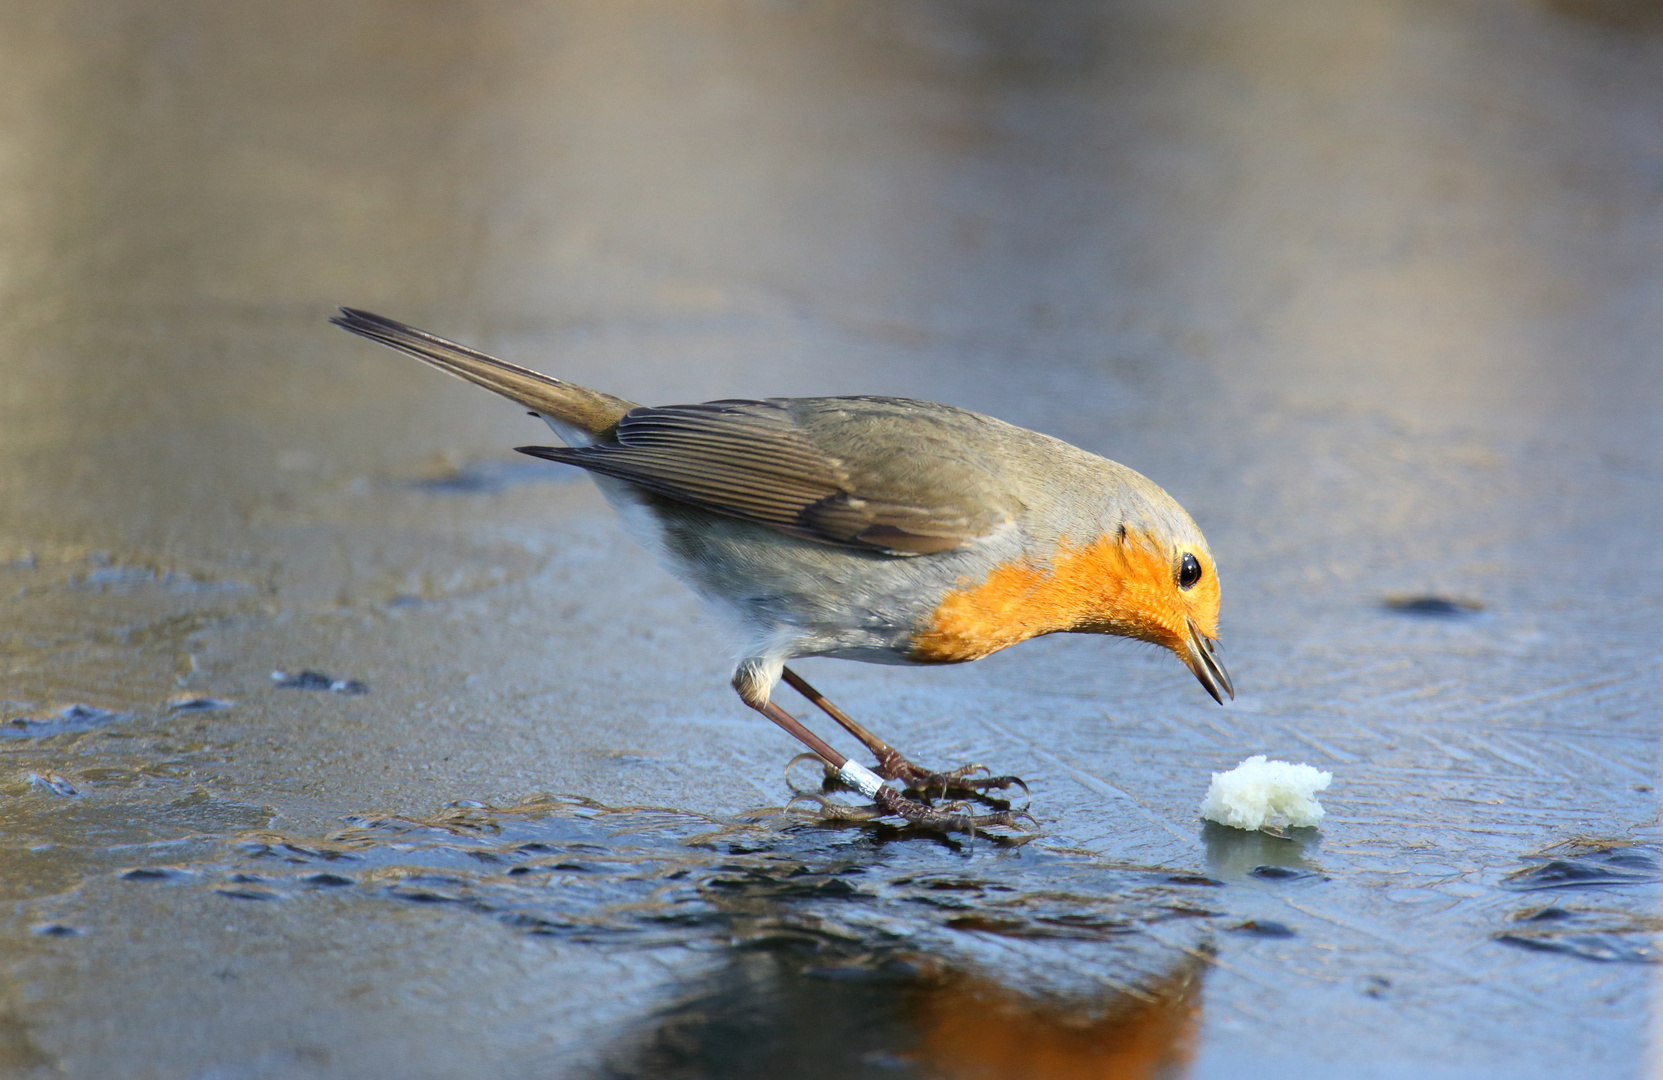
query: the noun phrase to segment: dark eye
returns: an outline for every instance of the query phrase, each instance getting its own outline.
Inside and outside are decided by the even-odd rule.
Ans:
[[[1179,570],[1178,583],[1181,589],[1187,590],[1193,587],[1201,578],[1202,572],[1199,562],[1193,554],[1186,552],[1182,557]]]

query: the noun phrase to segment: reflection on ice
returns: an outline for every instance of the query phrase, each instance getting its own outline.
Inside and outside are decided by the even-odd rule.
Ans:
[[[1106,990],[1101,997],[1059,1001],[1030,997],[983,977],[949,974],[916,993],[914,1007],[919,1041],[914,1059],[924,1075],[957,1078],[1069,1080],[1108,1077],[1124,1080],[1178,1077],[1192,1057],[1201,1008],[1200,991],[1205,959],[1190,957],[1155,982],[1133,991]]]
[[[807,1041],[824,1047],[816,1075],[841,1076],[902,1063],[930,1076],[1167,1076],[1188,1058],[1216,919],[1195,879],[1158,868],[1126,868],[1034,849],[887,843],[882,832],[810,826],[782,813],[729,822],[663,809],[611,808],[570,797],[540,797],[507,807],[454,804],[429,817],[367,817],[328,837],[308,838],[260,830],[229,839],[215,862],[184,878],[169,868],[127,871],[128,881],[193,886],[233,900],[308,904],[325,894],[358,905],[367,918],[389,902],[448,908],[460,917],[485,916],[531,936],[592,943],[715,950],[724,960],[663,1009],[621,1034],[610,1056],[623,1075],[693,1075],[722,1061],[732,1074],[795,1072]]]
[[[1263,878],[1275,877],[1275,870],[1284,869],[1302,873],[1318,872],[1319,868],[1312,860],[1321,844],[1321,831],[1315,828],[1290,828],[1283,835],[1231,828],[1209,821],[1204,823],[1201,833],[1210,872],[1220,880],[1230,882],[1243,880],[1251,876]]]
[[[1204,954],[1176,955],[1170,968],[1131,987],[1105,981],[1094,991],[1063,995],[1041,994],[987,972],[958,969],[938,957],[898,947],[887,955],[837,958],[780,949],[738,952],[676,1005],[620,1039],[611,1062],[610,1075],[668,1077],[713,1075],[822,1077],[915,1076],[954,1080],[1056,1080],[1176,1078],[1186,1074],[1201,1011],[1200,990],[1208,962]]]

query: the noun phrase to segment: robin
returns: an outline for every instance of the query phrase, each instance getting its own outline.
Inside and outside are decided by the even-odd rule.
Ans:
[[[826,656],[884,664],[946,664],[972,661],[1036,636],[1059,632],[1110,634],[1171,649],[1221,705],[1234,689],[1216,654],[1219,585],[1208,545],[1190,516],[1164,490],[1133,470],[1050,437],[949,405],[881,396],[745,399],[648,408],[514,365],[378,315],[343,307],[335,324],[504,396],[544,420],[565,445],[518,447],[519,452],[586,469],[636,537],[677,576],[737,621],[744,645],[731,682],[742,700],[798,739],[846,784],[874,801],[869,808],[820,801],[826,817],[864,819],[892,814],[920,826],[963,831],[1018,824],[1009,810],[984,815],[907,797],[886,779],[916,791],[979,794],[1021,783],[973,765],[941,773],[919,767],[847,715],[785,665],[795,657]],[[876,772],[838,752],[770,699],[781,678],[858,739],[878,758]]]

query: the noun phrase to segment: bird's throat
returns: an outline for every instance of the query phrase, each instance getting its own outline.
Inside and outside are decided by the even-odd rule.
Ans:
[[[1179,645],[1185,614],[1173,588],[1170,559],[1145,538],[1129,535],[1100,537],[1082,546],[1060,541],[1048,564],[1021,558],[996,566],[982,582],[964,583],[943,599],[914,640],[909,658],[920,663],[953,663],[974,660],[1032,637],[1066,631],[1104,633],[1144,640],[1170,648]]]

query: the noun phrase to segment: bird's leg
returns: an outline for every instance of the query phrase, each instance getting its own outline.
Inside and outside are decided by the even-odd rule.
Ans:
[[[914,764],[892,747],[849,716],[788,667],[782,670],[783,680],[862,742],[878,759],[878,773],[883,777],[900,781],[909,789],[926,793],[937,792],[944,796],[952,791],[972,792],[1019,787],[1026,793],[1028,787],[1020,778],[1013,776],[994,776],[986,766],[976,764],[963,766],[947,772],[934,772]]]
[[[860,821],[891,815],[900,817],[914,826],[973,834],[979,829],[1002,827],[1024,832],[1034,832],[1031,815],[1021,812],[1002,811],[989,814],[971,814],[958,805],[936,808],[910,799],[884,783],[881,777],[845,756],[815,735],[782,708],[771,701],[754,702],[742,694],[746,703],[793,735],[836,772],[843,781],[875,802],[871,807],[844,806],[816,796],[798,796],[815,799],[819,803],[823,817],[833,820]]]

